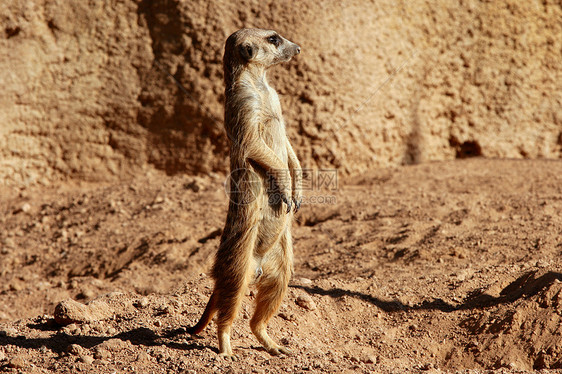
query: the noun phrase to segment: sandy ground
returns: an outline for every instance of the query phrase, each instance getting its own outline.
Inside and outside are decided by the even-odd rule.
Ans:
[[[0,371],[32,373],[94,373],[305,372],[409,372],[521,372],[562,368],[562,171],[562,161],[476,159],[376,170],[344,183],[314,173],[318,185],[306,193],[309,198],[294,227],[295,271],[286,300],[270,324],[271,335],[294,351],[292,356],[272,357],[261,349],[247,326],[253,307],[251,290],[234,325],[233,342],[239,361],[218,359],[214,322],[195,340],[182,329],[198,320],[212,289],[212,280],[207,276],[226,214],[227,202],[221,174],[203,178],[180,176],[170,177],[152,172],[130,182],[108,185],[79,185],[23,190],[4,190],[0,202]],[[85,322],[60,326],[53,319],[56,304],[69,298],[88,305],[81,314]]]

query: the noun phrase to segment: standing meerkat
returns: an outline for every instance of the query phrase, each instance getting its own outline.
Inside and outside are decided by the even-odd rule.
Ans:
[[[290,350],[279,345],[270,338],[266,330],[267,323],[278,309],[286,292],[292,272],[293,256],[291,229],[293,215],[299,208],[302,200],[301,193],[302,169],[287,136],[277,93],[268,83],[266,77],[267,68],[288,60],[300,53],[300,47],[284,38],[274,31],[257,29],[242,29],[232,34],[226,41],[223,61],[225,85],[225,128],[230,141],[230,163],[229,210],[212,271],[215,284],[213,293],[199,322],[187,331],[193,335],[201,332],[217,312],[219,351],[220,356],[233,356],[230,340],[231,326],[237,314],[247,287],[254,280],[258,289],[255,312],[250,322],[252,332],[271,355],[289,354]]]

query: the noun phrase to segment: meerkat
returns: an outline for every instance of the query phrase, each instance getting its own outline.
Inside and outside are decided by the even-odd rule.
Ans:
[[[271,30],[253,29],[242,29],[230,35],[226,41],[223,62],[225,86],[225,129],[230,141],[230,164],[229,207],[226,221],[212,271],[215,284],[212,295],[199,322],[187,331],[192,334],[199,334],[216,314],[220,356],[234,357],[230,341],[231,328],[249,284],[254,281],[257,287],[256,306],[250,325],[252,331],[259,341],[271,355],[291,354],[289,349],[278,344],[271,339],[266,331],[267,323],[278,309],[287,290],[293,267],[293,253],[291,231],[293,216],[301,205],[302,170],[298,159],[288,139],[278,94],[268,83],[266,73],[270,67],[290,60],[300,52],[300,47]]]

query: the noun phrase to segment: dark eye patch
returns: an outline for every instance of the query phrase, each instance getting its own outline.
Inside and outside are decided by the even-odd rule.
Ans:
[[[281,38],[277,35],[276,34],[269,36],[267,39],[268,42],[276,46],[277,47],[282,43]]]

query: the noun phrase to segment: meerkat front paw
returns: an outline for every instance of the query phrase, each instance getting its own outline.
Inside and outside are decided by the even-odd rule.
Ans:
[[[298,197],[298,198],[293,197],[294,209],[294,213],[297,213],[300,208],[300,207],[302,203],[302,197]]]
[[[302,203],[302,183],[303,173],[302,169],[295,169],[293,173],[292,199],[294,203],[294,214],[299,210]]]
[[[287,210],[286,212],[287,214],[291,211],[292,205],[292,199],[289,198],[285,195],[283,193],[281,197],[283,201],[287,206]]]
[[[294,188],[293,191],[292,199],[294,204],[294,213],[297,213],[301,206],[302,202],[302,193],[300,189],[300,187],[296,188]]]

